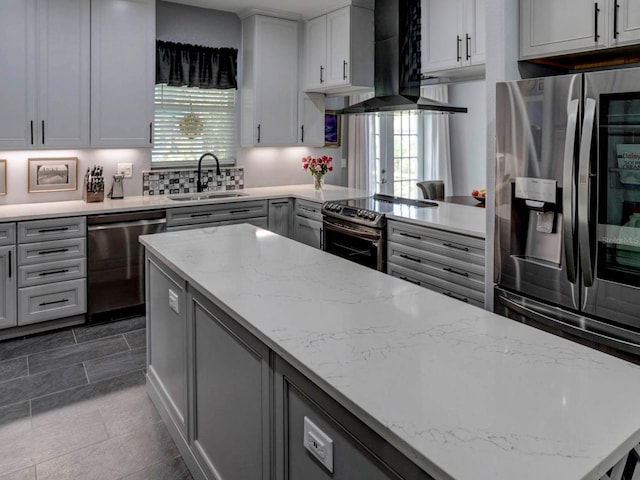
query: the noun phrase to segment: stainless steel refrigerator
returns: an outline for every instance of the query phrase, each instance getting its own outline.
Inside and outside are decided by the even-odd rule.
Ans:
[[[495,246],[495,311],[504,315],[591,344],[640,358],[640,68],[633,68],[506,82],[497,85],[496,231]]]

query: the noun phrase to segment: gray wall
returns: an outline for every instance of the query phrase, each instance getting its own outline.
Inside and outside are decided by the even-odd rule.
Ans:
[[[450,120],[451,152],[452,169],[453,195],[470,195],[471,190],[486,187],[486,82],[482,80],[463,83],[454,83],[449,86],[449,102],[453,105],[460,105],[468,108],[468,113],[451,115]]]

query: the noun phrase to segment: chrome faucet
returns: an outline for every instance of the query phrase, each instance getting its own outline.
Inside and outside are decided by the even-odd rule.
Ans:
[[[201,167],[202,161],[206,156],[210,156],[214,158],[216,162],[216,175],[217,177],[221,176],[220,164],[218,159],[213,153],[207,152],[200,157],[198,161],[197,182],[197,192],[199,193],[203,191],[208,186],[208,182],[204,184],[201,180]]]

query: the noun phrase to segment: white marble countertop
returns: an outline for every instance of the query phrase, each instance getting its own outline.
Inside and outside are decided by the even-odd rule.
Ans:
[[[143,236],[142,244],[269,346],[435,478],[464,480],[597,479],[640,440],[640,367],[583,346],[455,300],[246,224]]]
[[[163,196],[137,196],[116,200],[105,199],[104,202],[86,203],[82,200],[23,204],[4,205],[0,206],[0,222],[20,221],[54,217],[100,214],[168,208],[219,203],[239,202],[253,200],[289,197],[319,202],[362,198],[368,196],[365,191],[326,184],[321,191],[316,191],[311,184],[282,186],[251,188],[237,191],[246,194],[241,197],[186,201],[175,201]],[[399,205],[389,217],[475,236],[485,238],[485,211],[477,208],[444,203],[440,203],[439,208],[417,209],[410,210]]]

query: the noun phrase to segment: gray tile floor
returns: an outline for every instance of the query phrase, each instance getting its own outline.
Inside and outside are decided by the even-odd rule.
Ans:
[[[115,480],[120,479],[187,480],[191,477],[175,445],[145,391],[145,318],[135,318],[96,326],[85,326],[19,339],[0,342],[0,480]]]

